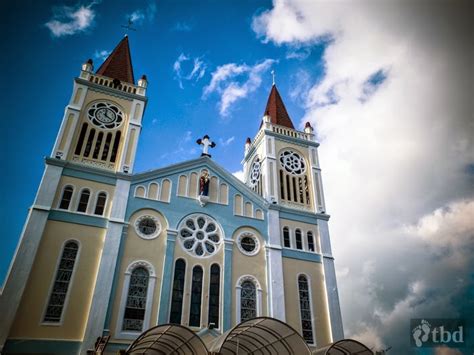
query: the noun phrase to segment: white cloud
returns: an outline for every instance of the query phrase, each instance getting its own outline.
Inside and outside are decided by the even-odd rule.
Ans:
[[[105,50],[96,50],[94,54],[94,58],[99,59],[103,61],[110,55],[111,51]]]
[[[155,19],[157,8],[157,6],[155,2],[151,0],[149,0],[147,5],[146,8],[133,10],[134,11],[126,16],[127,20],[129,20],[132,22],[131,26],[139,26],[143,24],[145,20],[146,20],[151,23]]]
[[[409,319],[419,317],[457,317],[474,311],[466,303],[468,286],[472,286],[468,270],[473,269],[472,188],[473,173],[468,173],[466,167],[473,162],[472,88],[466,73],[472,72],[472,33],[468,14],[473,4],[462,0],[449,4],[439,1],[428,4],[422,1],[399,1],[385,2],[361,1],[351,6],[344,2],[278,1],[271,8],[254,18],[253,28],[263,41],[292,48],[316,44],[323,40],[326,45],[323,57],[324,77],[312,79],[305,102],[306,112],[299,125],[309,120],[316,128],[320,144],[320,155],[328,211],[331,215],[332,244],[338,270],[348,270],[353,277],[345,277],[339,281],[340,293],[346,336],[359,335],[365,339],[372,337],[371,344],[393,346],[395,354],[409,351]],[[370,260],[371,268],[364,268],[361,260]],[[381,71],[386,76],[381,80],[372,80]],[[295,86],[295,97],[301,96],[301,90]]]
[[[192,25],[189,24],[185,22],[178,22],[173,26],[172,30],[178,32],[190,32],[192,29]]]
[[[232,137],[230,137],[225,140],[221,138],[219,138],[219,142],[220,146],[224,147],[227,146],[233,142],[234,142],[235,138],[233,135]]]
[[[203,89],[203,97],[205,98],[212,93],[217,92],[220,96],[219,111],[222,116],[228,116],[231,106],[241,99],[245,98],[251,93],[255,91],[261,85],[262,79],[262,74],[268,70],[276,61],[272,59],[266,59],[252,66],[244,64],[240,65],[231,63],[220,66],[212,73],[212,78],[208,86]]]
[[[238,170],[240,171],[237,171],[233,173],[232,174],[238,179],[243,182],[244,182],[244,171],[242,170]]]
[[[145,15],[142,10],[135,10],[135,11],[131,13],[128,17],[130,21],[134,24],[142,24],[144,19],[145,19]]]
[[[202,59],[202,57],[198,57],[192,58],[188,56],[183,53],[182,52],[173,65],[173,69],[175,73],[175,77],[178,81],[180,88],[183,89],[183,81],[191,81],[198,82],[205,74],[207,66]],[[193,65],[188,74],[183,74],[182,64],[192,60]]]
[[[93,23],[95,16],[95,12],[91,7],[97,3],[94,2],[87,6],[83,5],[74,7],[66,6],[62,6],[53,8],[53,18],[44,25],[50,30],[53,37],[61,37],[86,31]]]

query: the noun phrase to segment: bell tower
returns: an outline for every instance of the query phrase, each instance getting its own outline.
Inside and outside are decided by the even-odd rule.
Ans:
[[[316,141],[312,126],[307,121],[304,131],[296,130],[275,84],[273,84],[270,92],[262,121],[258,132],[253,141],[248,137],[245,146],[244,165],[245,183],[269,202],[287,207],[319,213],[325,211],[325,207],[317,149],[319,145]]]
[[[65,160],[115,172],[131,173],[133,169],[134,159],[144,111],[147,100],[146,96],[147,80],[143,75],[136,85],[134,76],[130,53],[128,37],[126,35],[94,74],[92,59],[83,64],[79,77],[75,78],[72,96],[66,108],[60,129],[51,156],[61,160]]]

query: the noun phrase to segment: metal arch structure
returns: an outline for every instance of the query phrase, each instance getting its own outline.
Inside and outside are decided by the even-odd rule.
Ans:
[[[287,324],[274,318],[266,317],[257,317],[239,324],[219,337],[211,344],[209,344],[209,354],[232,355],[243,353],[261,355],[293,354],[297,355],[312,354],[305,341],[297,331]]]
[[[149,329],[143,333],[130,345],[126,351],[126,355],[145,354],[154,354],[158,355],[163,354],[187,355],[191,354],[196,355],[208,355],[207,347],[203,342],[200,337],[196,335],[193,331],[183,326],[175,324],[162,324]]]
[[[373,355],[373,352],[363,344],[355,340],[349,339],[345,339],[338,341],[327,346],[313,351],[312,355]]]

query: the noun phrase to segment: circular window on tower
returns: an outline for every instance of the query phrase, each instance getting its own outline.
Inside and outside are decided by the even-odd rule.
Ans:
[[[146,239],[153,239],[157,237],[161,231],[161,225],[159,221],[156,217],[148,215],[144,215],[137,218],[135,224],[135,228],[136,232],[141,238]]]
[[[184,250],[191,255],[199,257],[208,257],[216,253],[222,241],[222,232],[219,226],[215,220],[208,216],[200,214],[195,214],[187,217],[180,223],[178,230],[179,240]]]
[[[114,129],[118,127],[122,124],[124,117],[123,112],[115,105],[111,103],[107,102],[97,102],[90,106],[87,112],[88,119],[96,126],[103,129]]]
[[[250,168],[249,175],[249,184],[251,188],[255,187],[258,183],[260,179],[261,173],[261,164],[259,158],[257,157],[252,164]]]
[[[256,237],[254,233],[246,231],[247,232],[243,232],[238,236],[237,243],[239,250],[244,254],[250,256],[256,255],[258,253],[259,249],[259,241],[257,237]]]
[[[300,156],[297,152],[290,150],[286,150],[281,153],[279,158],[281,166],[289,173],[293,175],[300,175],[306,172],[306,166],[304,158]]]

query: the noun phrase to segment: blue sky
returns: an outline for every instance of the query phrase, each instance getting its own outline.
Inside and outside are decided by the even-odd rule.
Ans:
[[[4,277],[43,171],[43,157],[50,154],[75,77],[84,61],[91,57],[98,68],[100,56],[111,51],[125,34],[121,26],[132,15],[137,31],[129,33],[135,75],[148,74],[148,103],[134,171],[144,171],[199,156],[195,140],[207,133],[219,144],[212,153],[215,160],[233,173],[239,172],[245,138],[256,134],[271,85],[270,70],[276,70],[276,82],[295,125],[301,128],[309,120],[317,131],[327,209],[331,216],[330,226],[346,337],[354,337],[378,349],[394,346],[390,354],[422,353],[409,346],[409,318],[462,318],[474,321],[474,224],[472,92],[471,78],[473,57],[472,2],[465,0],[442,1],[438,0],[333,2],[298,0],[276,1],[151,1],[30,1],[2,3],[2,78],[1,158],[4,168],[1,187],[3,237],[0,252],[0,278]],[[423,354],[459,354],[448,349],[427,349]]]

